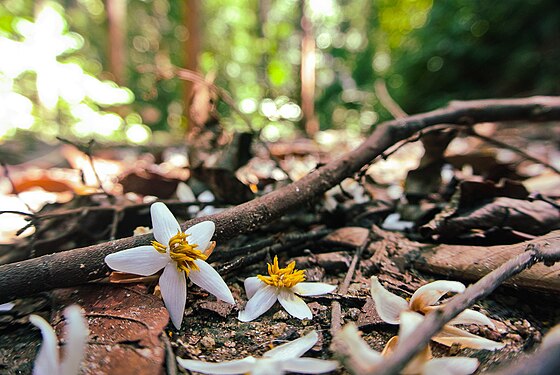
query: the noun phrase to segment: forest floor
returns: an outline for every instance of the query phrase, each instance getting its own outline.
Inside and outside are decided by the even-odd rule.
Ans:
[[[524,241],[536,240],[560,227],[558,207],[559,176],[516,152],[520,149],[559,168],[558,130],[553,124],[510,126],[488,124],[479,131],[512,147],[506,149],[487,144],[477,137],[455,134],[406,144],[388,158],[371,166],[359,179],[349,180],[301,209],[255,231],[218,244],[208,261],[215,266],[231,289],[237,305],[230,306],[190,283],[182,330],[173,329],[158,293],[157,279],[146,278],[143,283],[115,284],[106,279],[76,287],[55,290],[14,300],[15,306],[0,311],[0,374],[30,374],[42,336],[28,321],[30,313],[45,317],[63,338],[63,308],[76,302],[85,310],[90,332],[83,369],[83,374],[172,374],[184,372],[175,362],[175,357],[216,362],[258,356],[275,346],[295,339],[314,329],[319,332],[319,341],[305,356],[329,359],[334,357],[329,348],[334,334],[347,322],[354,322],[372,348],[380,352],[390,338],[398,333],[398,326],[385,323],[377,313],[370,291],[370,277],[376,275],[388,290],[407,299],[421,286],[437,279],[455,280],[470,284],[493,267],[512,257]],[[137,227],[150,227],[149,206],[154,199],[166,201],[180,222],[242,202],[248,191],[260,195],[286,184],[286,173],[294,180],[353,146],[357,140],[325,145],[301,140],[268,145],[273,158],[260,148],[248,164],[229,173],[218,170],[212,173],[225,176],[221,183],[234,192],[229,202],[214,184],[195,181],[187,166],[184,147],[171,147],[158,150],[98,147],[93,154],[93,168],[84,150],[68,144],[54,146],[37,143],[14,142],[3,147],[0,157],[7,165],[2,187],[2,210],[30,211],[33,216],[0,214],[0,261],[5,264],[50,253],[131,236]],[[560,321],[560,268],[535,267],[473,306],[493,320],[495,329],[473,325],[462,327],[472,333],[507,345],[501,350],[491,351],[432,345],[434,356],[464,356],[477,358],[481,364],[476,373],[485,373],[533,352],[549,329]],[[243,285],[244,278],[267,273],[267,265],[277,253],[281,266],[295,260],[296,268],[306,270],[307,281],[319,281],[339,286],[332,294],[304,298],[313,313],[312,321],[293,318],[277,303],[258,319],[243,324],[236,317],[247,301]],[[31,221],[35,224],[18,238],[14,233]],[[454,248],[452,257],[442,258],[433,255]],[[545,208],[529,206],[535,201],[549,203]],[[185,195],[183,181],[187,182],[191,192]],[[105,191],[100,190],[96,180],[100,179]],[[236,187],[240,180],[247,189]],[[341,367],[336,373],[349,373]]]

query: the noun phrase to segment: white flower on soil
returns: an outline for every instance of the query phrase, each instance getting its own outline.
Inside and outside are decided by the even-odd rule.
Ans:
[[[386,322],[390,324],[399,324],[401,313],[405,311],[412,311],[425,315],[436,309],[440,308],[444,305],[432,306],[449,292],[456,293],[462,293],[466,288],[462,283],[455,281],[438,280],[418,288],[412,296],[409,302],[383,288],[377,277],[371,276],[371,292],[377,313]],[[504,344],[475,335],[453,326],[467,324],[475,324],[495,328],[490,319],[481,313],[470,309],[466,309],[444,327],[432,340],[441,344],[448,346],[459,344],[461,348],[467,348],[493,350],[502,348]]]
[[[40,349],[34,364],[33,375],[74,375],[78,374],[83,357],[88,335],[88,326],[80,307],[75,304],[66,308],[63,313],[66,319],[65,337],[66,339],[64,360],[60,361],[58,342],[55,331],[46,320],[37,315],[30,315],[29,321],[41,330],[43,341]]]
[[[211,293],[221,300],[231,304],[235,304],[232,294],[220,275],[205,261],[208,256],[206,251],[211,249],[210,242],[215,230],[215,224],[210,221],[204,221],[193,226],[182,232],[179,224],[165,204],[158,202],[151,205],[151,214],[153,226],[154,241],[151,246],[141,246],[125,250],[106,256],[105,261],[109,267],[114,270],[144,276],[149,276],[163,269],[159,284],[164,302],[174,326],[180,330],[185,308],[187,291],[186,276],[195,284]]]
[[[246,305],[244,310],[239,312],[238,319],[244,322],[252,321],[260,316],[270,309],[278,299],[280,303],[289,314],[299,319],[311,319],[312,315],[311,311],[307,305],[298,295],[303,296],[313,296],[325,294],[332,292],[336,287],[325,283],[313,282],[304,282],[305,278],[305,270],[295,270],[295,261],[290,263],[286,268],[279,268],[277,255],[272,264],[268,263],[268,270],[269,276],[258,275],[254,277],[247,278],[244,283],[247,296],[249,300]]]
[[[364,341],[353,322],[348,324],[336,334],[331,348],[342,356],[349,367],[357,374],[371,372],[382,363],[384,357],[390,355],[400,345],[404,343],[415,331],[423,316],[415,312],[405,311],[400,316],[399,334],[388,341],[382,353],[375,351]],[[412,359],[401,372],[401,374],[412,375],[470,375],[477,369],[479,364],[477,359],[465,357],[452,357],[432,358],[430,347],[426,346],[423,350]]]
[[[189,360],[177,357],[178,364],[189,371],[194,371],[206,374],[225,374],[280,375],[286,372],[293,372],[309,374],[316,374],[329,372],[335,370],[338,365],[337,361],[317,359],[315,358],[301,358],[301,356],[314,346],[318,339],[318,335],[316,331],[312,332],[289,343],[283,344],[264,353],[262,358],[257,358],[250,356],[242,359],[217,363],[206,362],[195,360]]]

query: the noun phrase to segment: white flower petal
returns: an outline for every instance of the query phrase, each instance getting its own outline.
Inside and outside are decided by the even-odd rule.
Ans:
[[[82,314],[81,308],[76,305],[68,306],[64,311],[64,315],[66,319],[65,338],[66,338],[65,353],[64,358],[60,366],[61,368],[60,375],[75,375],[79,373],[80,365],[84,356],[85,348],[87,344],[88,332],[88,326],[86,321]]]
[[[333,360],[325,360],[313,358],[297,358],[289,360],[283,363],[283,369],[292,372],[307,374],[318,374],[333,371],[338,367],[338,362]]]
[[[222,278],[215,269],[206,262],[200,259],[193,262],[201,269],[199,270],[190,270],[189,278],[192,282],[215,296],[219,299],[230,304],[236,304],[230,290]]]
[[[105,257],[106,264],[112,269],[118,271],[144,276],[148,276],[157,272],[167,265],[171,260],[168,254],[161,254],[151,246],[140,246],[110,254]]]
[[[462,312],[455,318],[448,323],[452,325],[465,324],[474,324],[487,326],[493,329],[495,326],[489,318],[483,314],[477,311],[469,309],[467,309]]]
[[[306,319],[312,319],[312,315],[311,311],[305,302],[301,298],[294,294],[291,290],[286,288],[282,288],[278,296],[278,300],[280,303],[289,314],[301,320]]]
[[[250,277],[245,279],[244,283],[246,294],[248,299],[252,298],[255,293],[260,289],[264,288],[267,284],[263,282],[257,277]]]
[[[308,334],[290,342],[280,345],[264,353],[262,357],[277,358],[281,359],[284,358],[295,358],[300,357],[309,350],[317,343],[318,339],[318,335],[315,330],[308,333]]]
[[[176,358],[179,365],[188,370],[208,374],[222,374],[226,375],[231,374],[242,374],[250,372],[255,365],[256,361],[254,357],[250,356],[243,359],[216,363],[206,362],[195,360],[188,360],[178,357]]]
[[[497,342],[472,334],[471,333],[450,325],[446,325],[439,333],[432,337],[432,340],[446,346],[451,346],[454,344],[458,344],[462,348],[464,348],[494,350],[499,349],[505,346],[505,344]]]
[[[196,198],[190,186],[185,183],[181,181],[181,182],[178,183],[176,191],[177,198],[182,202],[195,202]]]
[[[469,375],[475,372],[479,365],[478,360],[474,358],[462,357],[446,357],[442,358],[437,358],[429,360],[423,367],[421,374],[424,375]]]
[[[203,251],[207,249],[211,240],[215,230],[215,226],[214,222],[210,221],[204,221],[189,228],[184,232],[190,236],[186,238],[190,245],[195,244],[198,244],[197,250]]]
[[[9,303],[0,304],[0,311],[8,311],[12,310],[15,305],[15,303],[7,302]]]
[[[435,304],[443,296],[449,292],[462,293],[465,289],[465,285],[456,281],[438,280],[422,286],[415,291],[410,300],[410,308],[414,311],[421,312],[423,308]]]
[[[371,372],[371,369],[382,361],[382,354],[374,350],[364,341],[354,323],[348,323],[339,331],[335,335],[331,349],[346,358],[346,365],[356,373],[364,373]]]
[[[399,332],[398,335],[400,343],[403,343],[416,331],[417,327],[424,319],[422,315],[418,313],[410,311],[405,311],[401,313],[400,318]]]
[[[373,276],[371,278],[371,292],[375,305],[376,311],[383,321],[390,324],[399,324],[399,317],[402,311],[406,310],[408,308],[408,304],[406,300],[388,291],[382,286],[377,277]]]
[[[285,373],[283,366],[284,363],[280,360],[269,358],[258,358],[250,374],[253,375],[281,375]]]
[[[164,302],[174,326],[178,329],[180,329],[184,313],[187,291],[185,273],[177,268],[175,262],[170,262],[165,268],[159,280],[159,284]]]
[[[163,245],[167,246],[171,237],[175,236],[181,230],[180,225],[166,205],[161,202],[157,202],[151,205],[151,216],[153,228],[154,239]]]
[[[541,346],[542,349],[546,348],[554,346],[552,345],[556,345],[560,344],[560,324],[557,324],[557,325],[550,329],[546,334],[543,339]]]
[[[38,315],[30,315],[29,320],[32,324],[39,328],[41,332],[43,340],[38,354],[35,360],[33,371],[33,375],[46,375],[57,374],[59,371],[59,362],[58,343],[56,335],[53,329],[48,322]]]
[[[330,293],[338,286],[317,282],[300,282],[291,288],[293,292],[299,295],[304,296],[315,296]]]
[[[270,309],[277,299],[278,289],[272,286],[268,285],[263,288],[258,290],[254,295],[247,303],[244,310],[239,312],[238,319],[243,322],[248,322],[253,320],[260,316]]]

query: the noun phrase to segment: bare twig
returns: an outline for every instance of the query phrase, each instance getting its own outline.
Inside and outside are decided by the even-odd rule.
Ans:
[[[378,125],[370,137],[356,149],[320,168],[301,179],[274,192],[216,214],[187,221],[181,226],[185,228],[205,220],[213,220],[216,225],[215,239],[224,241],[243,233],[253,231],[293,210],[309,203],[344,179],[358,172],[361,168],[394,144],[430,126],[445,123],[471,125],[479,122],[524,120],[541,121],[560,120],[560,97],[533,97],[520,99],[509,99],[454,102],[445,108],[395,121],[386,122]],[[9,301],[15,298],[55,288],[73,286],[105,276],[109,272],[104,263],[104,257],[111,253],[136,246],[147,245],[153,238],[152,234],[121,239],[87,247],[40,257],[0,267],[0,303]]]
[[[383,375],[398,374],[415,355],[430,342],[431,337],[441,330],[445,324],[471,306],[478,300],[487,296],[491,293],[507,279],[530,267],[534,264],[541,261],[548,263],[560,261],[560,248],[551,248],[546,240],[541,244],[530,243],[525,252],[511,259],[467,288],[464,293],[455,296],[440,309],[435,310],[426,316],[423,322],[416,327],[415,334],[410,339],[398,346],[395,351],[371,371],[370,374]]]
[[[380,78],[375,81],[374,86],[374,90],[382,106],[389,111],[394,118],[399,119],[404,118],[408,115],[400,106],[391,96],[388,91],[385,80]]]

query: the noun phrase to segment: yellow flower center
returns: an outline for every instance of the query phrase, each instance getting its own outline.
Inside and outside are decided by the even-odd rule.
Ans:
[[[260,280],[269,285],[277,287],[283,287],[290,288],[301,282],[305,280],[305,270],[295,270],[295,261],[291,262],[287,267],[283,268],[279,268],[277,255],[274,258],[273,264],[268,263],[268,272],[270,276],[256,275]]]
[[[187,240],[188,234],[178,231],[178,233],[169,240],[168,247],[156,241],[151,242],[152,246],[159,252],[163,254],[167,253],[167,248],[169,248],[169,254],[172,260],[176,262],[179,270],[183,270],[188,275],[191,270],[199,270],[199,268],[194,261],[198,259],[206,260],[208,256],[197,249],[198,245],[196,244],[190,244]]]

